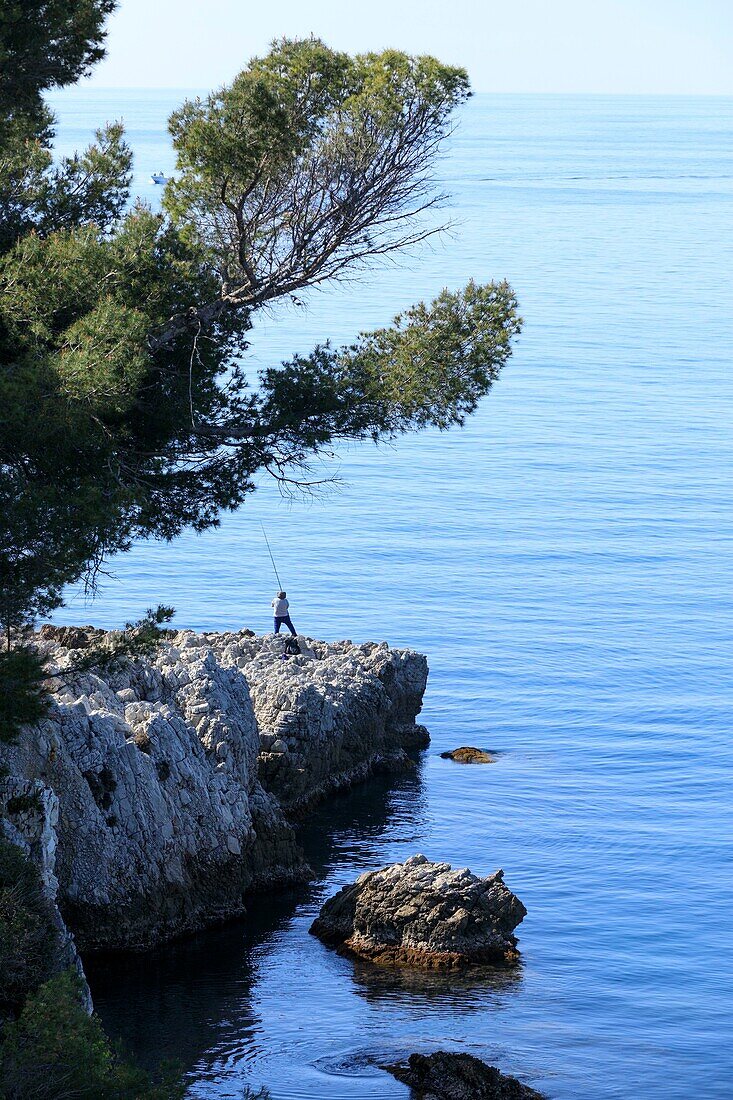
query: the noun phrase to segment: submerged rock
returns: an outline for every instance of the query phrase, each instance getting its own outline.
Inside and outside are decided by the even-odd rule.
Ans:
[[[243,913],[247,891],[305,878],[310,874],[282,808],[300,808],[381,768],[409,765],[403,748],[421,738],[415,723],[428,671],[424,657],[404,651],[390,651],[387,646],[311,643],[304,655],[282,660],[282,639],[252,637],[252,633],[198,635],[188,630],[171,636],[149,659],[125,660],[99,674],[73,671],[81,650],[105,638],[92,628],[44,628],[36,638],[51,667],[51,705],[46,718],[23,732],[16,745],[0,745],[0,765],[11,778],[36,782],[57,800],[59,811],[53,828],[58,905],[81,950],[141,948]]]
[[[481,763],[493,763],[494,759],[489,753],[484,750],[474,747],[464,746],[453,750],[444,752],[440,754],[441,758],[448,759],[464,764]]]
[[[542,1094],[525,1085],[515,1078],[503,1074],[496,1068],[471,1055],[460,1053],[437,1052],[431,1055],[414,1054],[409,1057],[408,1064],[383,1067],[400,1081],[412,1089],[414,1096],[423,1100],[542,1100]]]
[[[482,879],[465,869],[453,870],[448,863],[430,863],[424,855],[416,855],[407,860],[361,876],[325,903],[310,930],[326,944],[337,947],[342,953],[354,955],[380,964],[438,969],[452,969],[480,965],[514,965],[518,960],[514,930],[527,913],[523,904],[504,884],[502,870]]]

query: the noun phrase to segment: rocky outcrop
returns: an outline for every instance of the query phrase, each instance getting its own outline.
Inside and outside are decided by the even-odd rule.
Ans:
[[[224,634],[206,636],[224,666],[234,666],[242,672],[248,684],[260,737],[259,775],[264,786],[291,812],[305,809],[336,790],[347,788],[377,772],[405,770],[413,765],[405,750],[425,747],[430,742],[426,729],[416,724],[427,682],[428,671],[426,657],[408,650],[391,650],[386,643],[354,645],[349,642],[326,643],[301,639],[301,655],[283,659],[283,639]]]
[[[449,759],[462,764],[489,763],[493,763],[494,759],[489,753],[484,750],[475,747],[467,746],[463,746],[457,749],[440,753],[441,759]]]
[[[15,779],[33,781],[58,802],[58,819],[53,827],[59,906],[81,950],[144,947],[244,912],[246,892],[306,877],[308,872],[283,809],[302,808],[333,789],[349,784],[382,766],[404,766],[404,747],[421,739],[415,721],[427,672],[424,657],[379,646],[314,643],[300,656],[282,660],[282,639],[256,638],[248,631],[237,634],[174,634],[148,659],[119,662],[103,673],[73,671],[83,651],[102,636],[88,628],[44,628],[37,639],[53,670],[51,706],[46,717],[11,746],[0,746],[0,764]]]
[[[324,942],[337,948],[343,953],[371,960],[379,964],[449,970],[481,965],[513,965],[519,960],[513,931],[527,913],[521,902],[504,884],[502,870],[481,880],[467,869],[452,870],[450,864],[429,862],[424,855],[416,855],[407,860],[361,876],[325,903],[310,930]]]
[[[514,1078],[503,1074],[496,1068],[471,1055],[460,1053],[437,1052],[431,1055],[414,1054],[409,1057],[408,1065],[383,1066],[400,1081],[412,1089],[415,1099],[426,1100],[541,1100],[543,1095]]]
[[[60,807],[56,864],[61,912],[75,933],[80,950],[143,947],[244,911],[244,893],[263,878],[273,881],[302,876],[305,871],[292,831],[275,801],[257,781],[258,733],[245,680],[235,670],[222,668],[211,651],[182,637],[165,646],[149,661],[125,662],[103,676],[72,672],[77,650],[58,646],[47,634],[42,643],[56,672],[49,715],[3,754],[10,773],[40,780],[56,795]]]

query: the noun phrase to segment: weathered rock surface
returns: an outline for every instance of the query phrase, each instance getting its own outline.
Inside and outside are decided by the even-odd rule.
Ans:
[[[465,869],[453,870],[449,864],[429,862],[424,855],[416,855],[403,862],[364,874],[325,903],[310,930],[323,941],[345,953],[368,959],[380,964],[438,969],[454,969],[479,965],[513,965],[519,960],[513,931],[527,913],[523,904],[504,884],[502,870],[482,879]]]
[[[244,912],[244,896],[249,890],[303,878],[309,874],[281,805],[298,808],[391,762],[404,765],[404,747],[420,737],[414,722],[426,680],[425,658],[380,646],[324,645],[316,642],[304,656],[281,660],[282,640],[240,634],[175,634],[149,659],[122,662],[102,675],[72,670],[89,643],[91,628],[46,628],[37,637],[55,672],[48,717],[23,733],[17,745],[0,745],[0,764],[15,779],[36,781],[58,801],[58,820],[53,827],[59,908],[82,949],[144,947]]]
[[[259,775],[263,784],[290,812],[306,808],[334,791],[348,787],[376,772],[405,770],[413,765],[405,750],[424,747],[430,742],[426,729],[416,724],[427,682],[428,671],[426,657],[408,650],[391,650],[386,644],[338,642],[329,644],[301,639],[302,655],[282,660],[283,639],[226,634],[206,636],[225,667],[233,665],[242,672],[248,684],[260,735]]]
[[[421,1100],[542,1100],[542,1094],[525,1085],[515,1078],[503,1074],[496,1068],[471,1055],[460,1053],[437,1052],[431,1055],[412,1054],[407,1065],[387,1066],[383,1067],[399,1080],[411,1088],[415,1097]]]
[[[444,752],[440,754],[442,759],[449,759],[462,764],[485,763],[493,763],[494,759],[489,753],[484,750],[475,747],[467,746],[463,746],[453,750]]]

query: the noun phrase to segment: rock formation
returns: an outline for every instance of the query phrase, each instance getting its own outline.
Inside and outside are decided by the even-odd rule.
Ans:
[[[437,1052],[431,1055],[412,1054],[407,1065],[383,1066],[398,1079],[411,1088],[416,1099],[425,1100],[542,1100],[542,1094],[525,1085],[515,1078],[503,1074],[496,1068],[471,1055],[460,1053]]]
[[[424,855],[416,855],[401,863],[364,874],[325,903],[310,930],[324,942],[350,954],[382,964],[440,969],[455,969],[477,965],[513,965],[519,959],[513,931],[527,913],[519,899],[505,886],[501,869],[481,880],[467,869],[452,870],[449,864],[429,862]]]
[[[426,660],[414,653],[390,651],[387,646],[313,643],[303,655],[283,660],[281,640],[256,638],[250,633],[197,635],[187,631],[171,636],[150,659],[122,661],[100,675],[73,670],[89,641],[90,628],[44,628],[37,639],[52,669],[50,711],[40,723],[24,731],[16,745],[0,745],[0,763],[13,780],[36,782],[43,798],[48,791],[59,804],[58,820],[53,824],[59,907],[81,950],[144,947],[244,912],[244,895],[252,889],[300,879],[309,874],[282,808],[302,808],[331,790],[349,784],[379,768],[405,766],[405,748],[427,737],[415,725],[427,674]]]
[[[444,759],[449,759],[462,764],[485,763],[493,763],[494,759],[489,753],[484,750],[474,747],[464,746],[453,750],[444,752],[439,755]]]
[[[240,668],[247,682],[260,734],[259,774],[263,784],[289,812],[305,809],[331,792],[347,787],[378,771],[400,771],[413,765],[404,750],[424,747],[430,742],[426,729],[415,722],[427,683],[428,669],[425,657],[411,651],[390,650],[386,643],[372,644],[302,642],[302,655],[281,660],[282,641],[272,638],[253,638],[241,635],[208,635],[208,640],[224,665]]]

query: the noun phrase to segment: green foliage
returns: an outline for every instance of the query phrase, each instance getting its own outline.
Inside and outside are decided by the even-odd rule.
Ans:
[[[411,224],[436,201],[428,198],[430,169],[453,110],[470,94],[466,71],[443,65],[430,56],[414,58],[394,50],[349,57],[312,38],[304,41],[278,40],[266,58],[256,59],[230,84],[203,100],[188,101],[171,117],[170,128],[178,156],[179,177],[167,186],[164,205],[187,239],[201,245],[222,277],[228,302],[252,307],[335,277],[354,264],[414,243],[425,234]]]
[[[46,676],[43,660],[32,647],[21,645],[0,652],[0,743],[14,741],[23,725],[35,723],[46,713],[47,705],[43,689],[43,682]]]
[[[116,0],[4,0],[0,12],[0,117],[20,112],[39,114],[41,107],[41,93],[52,87],[70,84],[89,71],[92,65],[104,56],[103,42],[105,18],[116,8]]]
[[[68,971],[46,982],[27,1001],[18,1019],[6,1025],[0,1050],[0,1097],[4,1100],[112,1100],[175,1100],[185,1095],[185,1087],[176,1069],[164,1067],[156,1080],[151,1079],[145,1072],[127,1062],[111,1046],[97,1018],[86,1014],[81,1005],[79,981],[74,972]]]
[[[178,154],[178,165],[183,171],[183,176],[168,189],[167,204],[182,215],[199,190],[205,195],[210,187],[216,189],[225,177],[230,181],[229,189],[235,196],[238,188],[245,190],[263,171],[271,178],[288,167],[293,157],[303,153],[318,136],[320,126],[348,92],[350,60],[347,54],[333,52],[317,39],[305,41],[283,41],[276,43],[268,57],[253,60],[229,87],[222,88],[204,100],[188,101],[170,117],[170,128]]]
[[[14,130],[0,144],[0,255],[31,232],[44,238],[54,231],[91,223],[104,229],[109,227],[118,220],[128,200],[132,157],[118,122],[97,131],[96,142],[79,155],[61,158],[55,166],[51,154],[30,122],[15,123]]]
[[[355,345],[337,350],[320,346],[309,357],[297,357],[282,369],[264,371],[260,382],[264,416],[282,450],[288,445],[291,462],[305,461],[306,455],[329,443],[335,436],[378,439],[429,426],[444,429],[463,422],[499,375],[499,371],[511,352],[511,341],[520,328],[513,292],[507,283],[480,285],[470,282],[463,292],[444,292],[429,305],[420,303],[394,319],[392,327],[363,335]],[[308,420],[304,422],[300,411],[309,408]]]
[[[166,629],[166,624],[170,623],[175,614],[175,609],[165,605],[159,605],[154,609],[147,609],[145,616],[134,622],[126,622],[122,636],[117,642],[117,650],[114,657],[124,656],[132,658],[142,656],[151,656],[165,635]]]
[[[140,534],[174,535],[185,523],[206,527],[220,509],[237,503],[244,490],[222,477],[221,462],[186,452],[190,431],[188,374],[164,370],[147,351],[145,334],[191,299],[185,288],[194,281],[182,246],[151,212],[140,209],[130,213],[111,240],[91,226],[25,238],[0,261],[0,345],[0,405],[5,414],[0,429],[3,464],[0,495],[0,611],[16,625],[28,608],[28,619],[57,607],[61,587]],[[208,375],[196,388],[197,399],[214,416],[221,401]]]
[[[80,978],[72,971],[54,974],[58,966],[58,936],[50,903],[44,893],[36,869],[21,850],[0,836],[0,1010],[20,1012],[16,1019],[6,1021],[0,1036],[0,1100],[150,1100],[176,1100],[186,1094],[181,1074],[175,1066],[163,1064],[154,1079],[131,1063],[112,1047],[96,1017],[89,1017],[82,1005]]]
[[[346,361],[365,374],[365,392],[373,395],[384,410],[383,431],[393,433],[433,426],[443,429],[464,423],[466,416],[475,411],[480,399],[497,379],[500,371],[511,353],[511,342],[521,329],[515,296],[507,283],[479,285],[471,281],[464,290],[455,293],[445,290],[428,306],[421,302],[394,318],[393,326],[364,336],[361,343],[346,354]]]
[[[0,836],[0,1007],[17,1007],[51,975],[55,959],[57,936],[49,903],[44,894],[36,870],[20,849]]]
[[[41,811],[42,804],[38,793],[30,795],[19,795],[8,798],[5,808],[9,817],[16,815],[30,813],[37,813]]]

